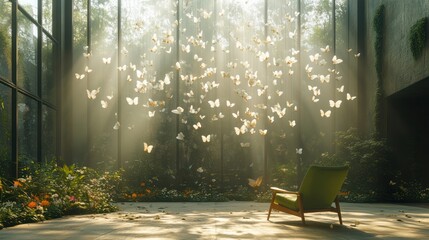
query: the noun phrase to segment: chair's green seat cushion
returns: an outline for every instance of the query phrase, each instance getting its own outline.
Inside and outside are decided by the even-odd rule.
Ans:
[[[297,195],[293,194],[283,194],[277,193],[274,201],[275,203],[290,209],[295,210],[299,210],[298,206]]]

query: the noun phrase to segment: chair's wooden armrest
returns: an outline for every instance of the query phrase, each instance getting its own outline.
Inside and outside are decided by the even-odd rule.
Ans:
[[[349,195],[349,194],[348,190],[347,192],[345,191],[341,191],[337,194],[340,196],[345,196]]]
[[[286,190],[276,187],[270,187],[270,191],[271,190],[276,193],[283,193],[292,194],[299,195],[299,192],[295,192]]]

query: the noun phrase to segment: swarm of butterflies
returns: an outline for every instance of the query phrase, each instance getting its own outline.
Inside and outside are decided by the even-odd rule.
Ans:
[[[215,36],[204,32],[199,25],[203,22],[214,21],[226,21],[234,16],[223,9],[217,13],[216,20],[213,20],[214,13],[205,9],[198,10],[185,12],[182,19],[173,21],[168,28],[155,31],[150,35],[151,46],[147,46],[147,52],[143,53],[140,66],[131,62],[121,66],[117,66],[117,70],[123,73],[124,81],[134,86],[134,93],[122,94],[124,99],[115,100],[147,112],[149,119],[159,114],[166,114],[180,118],[179,122],[195,132],[200,132],[207,124],[202,120],[217,121],[223,119],[227,113],[238,124],[229,130],[236,135],[253,134],[263,136],[269,134],[266,124],[273,124],[288,115],[289,111],[294,112],[299,111],[299,102],[292,99],[287,100],[285,83],[294,77],[299,78],[297,66],[299,61],[308,62],[303,68],[306,78],[299,80],[309,88],[302,96],[317,105],[320,118],[329,118],[347,101],[353,101],[357,98],[344,87],[342,77],[336,66],[344,62],[333,53],[329,45],[314,51],[305,61],[299,60],[306,57],[301,51],[292,48],[287,51],[276,51],[277,44],[284,48],[284,41],[294,42],[296,38],[296,29],[290,29],[286,23],[294,26],[299,13],[286,13],[281,23],[269,22],[265,24],[268,33],[255,34],[251,39],[241,38],[231,30],[228,37],[218,32]],[[157,66],[149,56],[165,54],[169,55],[176,46],[178,54],[189,61],[182,60],[176,62],[170,67],[170,71],[163,74],[160,79],[156,73]],[[107,109],[114,98],[113,93],[103,96],[99,96],[103,86],[87,90],[87,98],[92,101],[99,101],[101,108]],[[218,51],[227,56],[233,52],[242,52],[253,59],[235,59],[228,62],[221,68],[217,61]],[[168,110],[166,102],[172,101],[174,95],[172,89],[178,81],[184,86],[180,94],[183,102]],[[336,97],[326,102],[320,100],[327,86],[335,85]],[[219,89],[232,89],[235,96],[228,99],[212,98]],[[92,74],[93,70],[87,65],[82,73],[75,73],[75,77],[79,81]],[[210,143],[217,134],[200,134],[202,143]],[[156,146],[144,141],[143,151],[150,154]],[[249,186],[256,187],[261,184],[262,178],[249,179]],[[197,29],[196,34],[186,36],[186,26],[193,26]],[[104,57],[98,60],[107,66],[113,65],[111,57]],[[146,96],[155,96],[154,92],[164,92],[165,99],[152,99]],[[295,127],[300,123],[295,119],[291,118],[286,121],[291,128]],[[179,141],[185,141],[187,137],[181,130],[175,138]],[[83,56],[90,59],[93,53],[85,46]],[[255,28],[256,23],[250,21],[243,25],[250,30]],[[137,29],[145,28],[144,20],[135,23]],[[112,129],[119,130],[122,126],[117,120]],[[124,47],[120,51],[123,56],[128,56],[128,49]],[[210,110],[211,116],[203,115],[201,109]],[[258,71],[262,66],[268,73],[263,76]],[[176,40],[176,30],[185,36]],[[250,143],[241,143],[241,148],[250,147]],[[286,101],[274,102],[282,96]],[[279,57],[277,52],[284,52],[285,56]],[[297,154],[302,154],[302,149],[297,149]],[[201,52],[211,57],[206,59]],[[353,57],[358,58],[360,54],[356,53]],[[326,70],[321,75],[320,69]],[[148,100],[142,101],[144,95]],[[351,55],[352,49],[347,49]],[[189,116],[194,116],[191,122]],[[235,29],[242,27],[237,25]]]

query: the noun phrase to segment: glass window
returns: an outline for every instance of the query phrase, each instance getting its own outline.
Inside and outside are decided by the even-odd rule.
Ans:
[[[38,145],[37,128],[37,113],[38,113],[36,101],[22,94],[18,94],[17,101],[18,125],[17,133],[18,143],[18,163],[20,171],[21,172],[33,162],[37,162],[37,149]]]
[[[42,141],[42,160],[45,161],[49,161],[54,160],[54,159],[56,155],[56,111],[46,106],[42,106],[42,134],[43,132]]]
[[[37,94],[37,40],[38,34],[37,27],[22,14],[20,13],[18,16],[18,63],[17,82],[18,86],[27,90],[34,94]]]
[[[45,35],[43,35],[42,48],[42,82],[41,80],[42,88],[42,98],[54,104],[56,99],[54,72],[54,67],[55,57],[53,53],[53,43],[51,39]]]
[[[38,0],[19,0],[19,5],[23,7],[24,10],[28,13],[37,21],[38,17]]]
[[[52,0],[43,0],[42,2],[43,6],[42,19],[42,25],[47,31],[52,32],[52,27],[53,11],[53,7]]]
[[[11,142],[12,134],[11,115],[12,117],[11,106],[11,89],[8,87],[0,83],[0,177],[10,177],[12,170],[12,161],[11,150],[12,144]]]
[[[11,72],[11,6],[10,2],[0,1],[0,16],[2,16],[0,19],[0,77],[4,79],[10,80]]]

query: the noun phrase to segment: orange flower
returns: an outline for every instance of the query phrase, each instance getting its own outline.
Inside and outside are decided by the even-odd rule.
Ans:
[[[146,183],[145,185],[145,182],[141,182],[140,185],[141,187],[145,187]]]
[[[44,200],[41,202],[41,206],[43,207],[47,207],[51,204],[50,203],[48,200]]]
[[[150,189],[146,189],[146,191],[149,195],[151,192],[151,190]]]
[[[44,198],[47,199],[49,199],[51,196],[49,194],[45,194]]]
[[[37,207],[37,203],[35,201],[31,201],[30,204],[29,202],[27,206],[31,208],[36,208]]]
[[[16,180],[12,181],[15,183],[13,184],[15,188],[21,187],[22,185],[20,181]]]
[[[136,193],[132,193],[131,197],[134,199],[137,198],[137,194]]]

